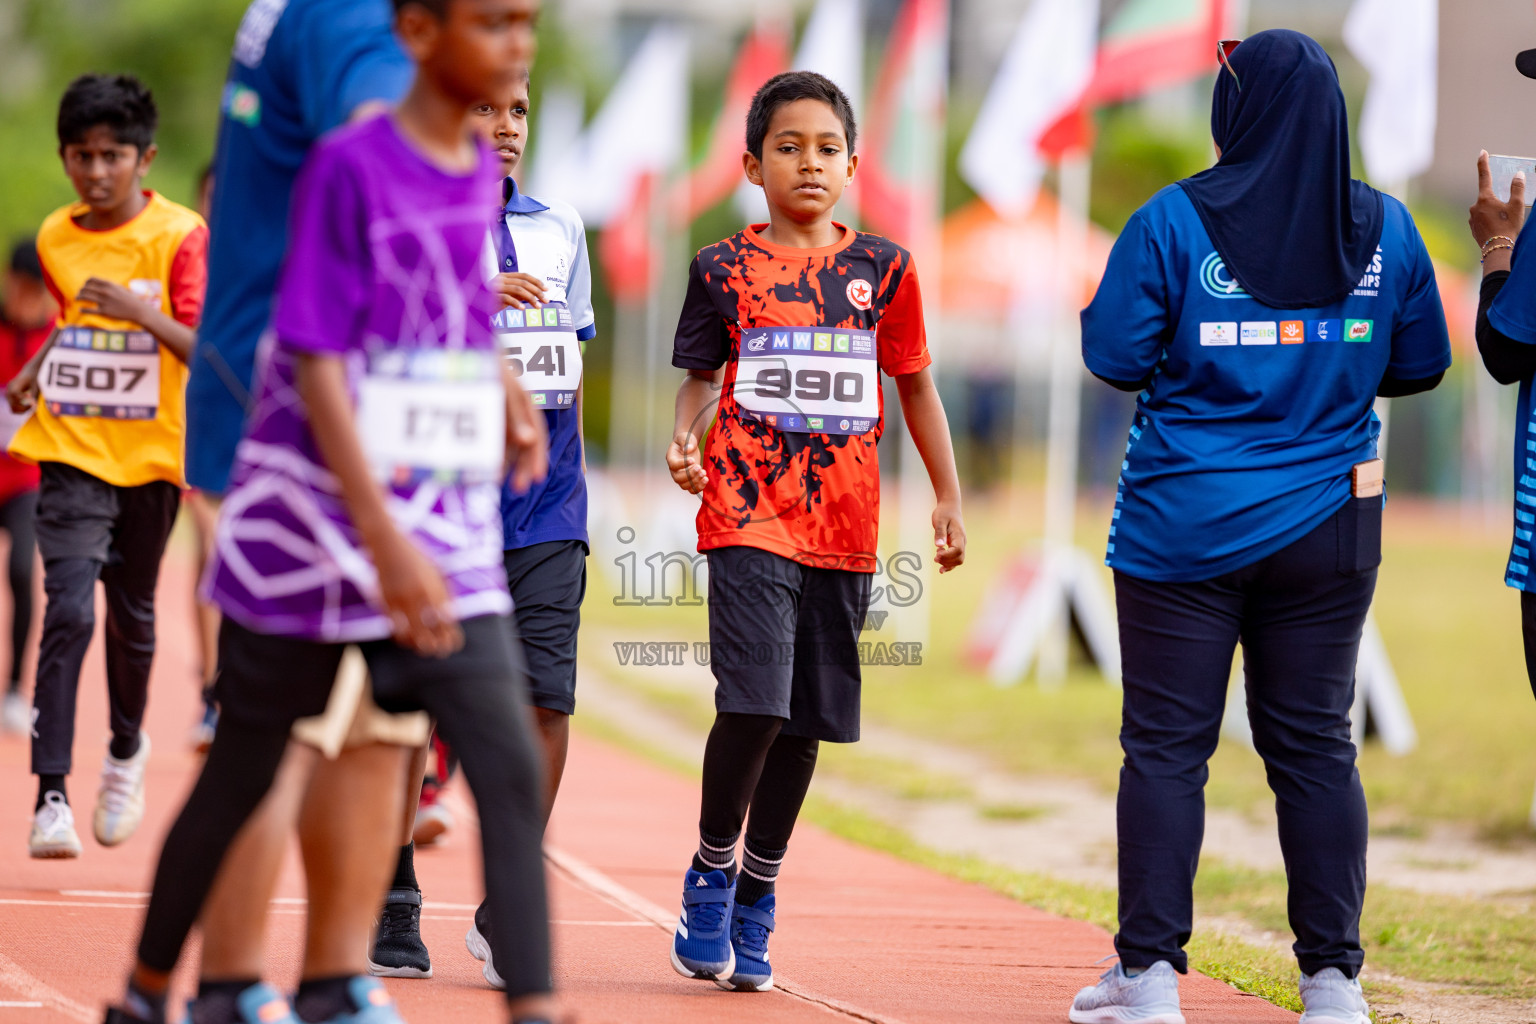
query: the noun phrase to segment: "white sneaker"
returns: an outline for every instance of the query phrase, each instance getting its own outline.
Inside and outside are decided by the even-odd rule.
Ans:
[[[138,751],[129,759],[120,761],[108,754],[104,759],[101,783],[93,820],[93,831],[98,842],[104,846],[112,846],[122,843],[133,835],[142,821],[144,810],[144,775],[150,753],[150,743],[148,735],[141,733]]]
[[[7,733],[20,735],[27,734],[31,727],[31,709],[28,701],[19,692],[7,692],[0,704],[0,731]]]
[[[72,810],[61,793],[52,790],[46,794],[44,805],[36,810],[29,839],[29,853],[32,858],[75,858],[81,855],[81,844],[75,829]]]
[[[1300,979],[1300,994],[1305,1009],[1299,1024],[1371,1024],[1369,1009],[1364,997],[1359,980],[1346,978],[1338,968],[1328,967],[1309,977],[1303,973]]]
[[[418,846],[432,845],[453,828],[455,822],[451,812],[440,803],[435,802],[418,808],[413,829],[413,842]]]
[[[1068,1019],[1075,1024],[1186,1024],[1180,1009],[1177,974],[1167,961],[1159,961],[1135,977],[1127,977],[1119,963],[1102,975],[1098,985],[1083,988],[1074,999]]]

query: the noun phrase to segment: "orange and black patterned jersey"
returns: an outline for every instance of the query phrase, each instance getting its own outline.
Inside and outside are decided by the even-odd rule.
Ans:
[[[879,512],[878,442],[883,430],[881,375],[911,375],[930,365],[918,279],[908,252],[884,238],[846,229],[841,241],[825,248],[801,249],[772,244],[759,235],[760,224],[700,251],[694,261],[674,344],[673,365],[689,370],[726,369],[714,422],[702,444],[702,462],[708,476],[697,521],[699,551],[730,546],[757,547],[803,563],[864,572],[875,571]]]

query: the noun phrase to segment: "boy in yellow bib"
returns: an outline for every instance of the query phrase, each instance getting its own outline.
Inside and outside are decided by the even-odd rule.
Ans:
[[[176,513],[183,479],[186,369],[206,282],[207,227],[197,214],[141,187],[154,157],[157,114],[150,91],[132,77],[87,75],[69,85],[57,118],[61,160],[81,200],[48,216],[36,240],[46,281],[61,309],[54,335],[5,389],[13,411],[36,410],[11,441],[10,454],[40,464],[41,476],[36,528],[45,570],[46,605],[34,694],[32,768],[40,784],[29,847],[32,857],[76,857],[81,852],[64,784],[70,768],[79,670],[94,631],[94,584],[103,582],[107,603],[106,658],[112,734],[93,820],[95,838],[108,847],[128,839],[143,818],[144,771],[151,745],[140,732],[155,644],[154,595],[159,566]]]

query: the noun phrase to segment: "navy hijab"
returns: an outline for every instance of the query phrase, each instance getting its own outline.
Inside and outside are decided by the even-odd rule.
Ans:
[[[1244,40],[1228,59],[1240,83],[1223,67],[1217,75],[1212,112],[1212,135],[1222,154],[1216,166],[1179,183],[1192,202],[1232,277],[1255,299],[1275,309],[1305,309],[1331,305],[1347,296],[1366,272],[1381,238],[1384,214],[1381,194],[1350,177],[1350,150],[1345,103],[1332,60],[1315,40],[1294,31],[1271,29]]]

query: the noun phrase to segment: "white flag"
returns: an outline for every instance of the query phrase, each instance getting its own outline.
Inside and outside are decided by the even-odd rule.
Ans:
[[[790,70],[807,70],[820,73],[838,85],[849,98],[855,113],[862,111],[864,34],[862,0],[820,0],[805,27]],[[761,189],[743,178],[735,197],[737,209],[749,223],[765,222],[768,218],[767,205]],[[851,222],[856,219],[856,187],[844,194],[838,213],[840,221]]]
[[[603,226],[614,216],[624,212],[640,176],[652,172],[667,174],[685,154],[688,111],[688,39],[685,31],[664,23],[652,29],[618,79],[600,109],[575,144],[536,165],[535,195],[563,200],[575,207],[589,227]],[[541,142],[535,149],[548,154],[554,149]]]
[[[1438,0],[1357,0],[1346,19],[1343,34],[1346,45],[1372,76],[1360,117],[1359,140],[1367,174],[1377,184],[1401,185],[1429,168],[1433,162],[1437,112]]]
[[[1096,60],[1099,13],[1099,0],[1034,0],[1008,49],[960,155],[959,168],[964,179],[1000,214],[1015,216],[1029,212],[1046,168],[1037,148],[1041,138],[1048,129],[1078,104],[1093,75]]]

